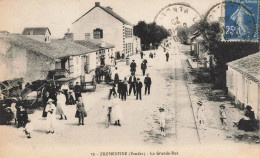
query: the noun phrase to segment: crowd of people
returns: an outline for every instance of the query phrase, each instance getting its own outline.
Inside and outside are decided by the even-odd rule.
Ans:
[[[127,97],[133,94],[136,100],[142,100],[142,94],[150,95],[151,91],[152,80],[149,73],[147,73],[148,63],[144,56],[143,52],[140,52],[142,61],[140,66],[142,74],[142,76],[145,76],[143,82],[141,80],[136,74],[137,63],[133,59],[130,65],[130,77],[125,77],[121,80],[122,76],[119,72],[117,67],[115,66],[113,85],[109,92],[108,102],[105,106],[109,114],[111,113],[111,119],[115,126],[122,126],[122,119],[123,117],[119,100],[126,101]],[[56,86],[53,82],[45,88],[47,89],[42,98],[43,111],[42,112],[42,117],[45,118],[48,126],[46,129],[46,134],[54,133],[55,129],[56,115],[60,116],[60,120],[69,119],[67,115],[66,106],[70,104],[75,105],[76,103],[75,113],[75,117],[78,118],[78,126],[83,125],[85,117],[87,117],[86,106],[83,101],[82,96],[82,88],[78,81],[75,86],[65,83],[60,86]],[[12,100],[10,108],[5,105],[7,104],[1,104],[0,111],[0,116],[6,119],[0,124],[10,124],[10,121],[15,120],[15,124],[17,124],[17,128],[24,127],[24,131],[28,139],[31,138],[32,124],[32,120],[29,119],[26,108],[21,97]],[[247,131],[253,131],[257,129],[258,122],[256,121],[254,113],[251,106],[246,106],[245,117],[235,124],[239,129]],[[206,111],[202,101],[198,101],[197,118],[200,128],[205,130],[207,129],[205,124],[206,120]],[[219,112],[221,128],[222,129],[228,130],[227,116],[228,114],[224,104],[221,103]],[[161,135],[165,137],[165,121],[166,115],[164,107],[159,107],[159,119]],[[154,58],[156,53],[149,53],[150,58]],[[169,59],[169,54],[167,51],[166,56],[166,63]],[[144,84],[145,89],[142,93],[143,84]]]

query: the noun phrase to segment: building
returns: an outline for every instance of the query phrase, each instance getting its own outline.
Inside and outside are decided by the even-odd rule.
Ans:
[[[133,54],[135,54],[141,51],[142,50],[141,47],[141,41],[139,37],[135,36],[133,36]]]
[[[25,28],[22,33],[22,35],[23,35],[30,38],[38,41],[43,42],[49,43],[51,39],[51,33],[49,29],[50,28],[44,27],[36,27],[32,28]]]
[[[95,39],[88,39],[86,40],[76,40],[75,42],[81,45],[89,48],[96,52],[96,57],[96,66],[100,66],[102,58],[104,58],[104,64],[107,65],[113,65],[114,57],[114,48],[115,46],[106,42],[101,41],[103,40]]]
[[[111,7],[105,7],[101,6],[99,2],[96,2],[94,7],[87,12],[75,21],[72,24],[72,31],[74,34],[74,40],[99,39],[104,41],[110,43],[115,46],[114,51],[114,57],[119,57],[123,54],[127,56],[133,53],[134,49],[133,42],[133,25],[117,14],[113,10]]]
[[[49,71],[55,69],[55,60],[51,54],[58,53],[56,49],[52,48],[49,44],[37,41],[22,35],[12,34],[0,34],[0,66],[1,70],[0,81],[9,80],[16,78],[23,78],[24,81],[23,86],[28,82],[30,82],[41,79],[46,79]]]
[[[74,82],[80,82],[82,77],[84,77],[96,68],[96,54],[95,50],[92,49],[81,45],[76,43],[73,41],[61,39],[54,39],[50,42],[50,46],[57,50],[59,50],[51,55],[55,58],[55,78],[70,78],[74,80]]]
[[[240,109],[244,109],[246,105],[251,105],[257,117],[259,118],[260,108],[260,52],[253,54],[237,60],[227,63],[228,69],[226,73],[226,82],[228,90],[229,95],[233,98],[234,102]]]
[[[96,52],[96,59],[90,59],[89,62],[93,63],[93,66],[95,63],[95,68],[101,65],[101,60],[104,59],[104,63],[105,65],[109,65],[113,64],[111,62],[113,58],[114,60],[114,50],[115,46],[109,43],[105,42],[101,39],[92,39],[78,40],[74,40],[74,33],[71,33],[69,29],[68,32],[64,34],[64,39],[67,40],[76,42],[78,44],[88,48]]]

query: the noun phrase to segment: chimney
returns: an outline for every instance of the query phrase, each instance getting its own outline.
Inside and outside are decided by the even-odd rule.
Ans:
[[[109,6],[106,7],[106,8],[112,11],[114,9]]]
[[[100,2],[95,2],[95,6],[100,6]]]
[[[70,29],[68,29],[68,32],[64,34],[64,39],[67,40],[73,41],[74,39],[74,34],[70,32]]]

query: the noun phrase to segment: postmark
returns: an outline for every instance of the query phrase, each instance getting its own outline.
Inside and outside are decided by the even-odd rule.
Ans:
[[[170,4],[160,10],[156,16],[155,15],[154,22],[155,22],[159,25],[161,25],[165,27],[168,30],[172,37],[176,42],[178,41],[177,34],[177,28],[180,27],[186,28],[191,26],[195,23],[199,21],[201,19],[201,15],[199,14],[197,10],[188,4],[184,3],[172,3],[174,4]]]

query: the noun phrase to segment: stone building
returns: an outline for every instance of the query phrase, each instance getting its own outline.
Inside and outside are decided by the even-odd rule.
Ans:
[[[72,31],[74,34],[74,40],[80,40],[97,39],[102,40],[105,42],[110,43],[115,46],[114,51],[114,57],[118,57],[123,54],[126,56],[130,55],[134,51],[133,40],[133,25],[117,14],[113,10],[111,7],[105,7],[101,6],[99,2],[96,2],[94,7],[87,12],[75,21],[72,24]]]

